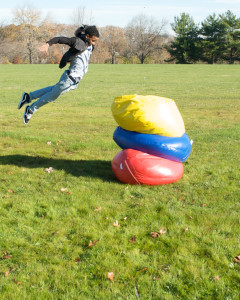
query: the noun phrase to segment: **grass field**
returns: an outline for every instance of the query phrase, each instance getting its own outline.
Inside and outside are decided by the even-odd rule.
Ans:
[[[18,112],[17,107],[22,91],[30,91],[56,83],[62,72],[55,65],[0,65],[0,106],[0,200],[0,299],[7,299],[240,299],[240,293],[240,236],[240,174],[239,170],[240,130],[240,65],[90,65],[89,72],[80,84],[78,89],[64,95],[55,102],[45,106],[32,118],[28,126],[24,125],[22,119],[23,109]],[[182,115],[188,136],[193,140],[192,152],[184,167],[183,179],[173,184],[161,186],[131,186],[120,183],[114,176],[111,169],[111,160],[120,150],[111,137],[117,125],[112,116],[110,108],[115,96],[134,93],[145,95],[150,94],[174,99]],[[150,234],[161,230],[166,232],[155,238]],[[114,272],[114,281],[108,280],[108,272]],[[51,167],[53,171],[49,173],[44,170]],[[113,226],[117,220],[121,227]]]

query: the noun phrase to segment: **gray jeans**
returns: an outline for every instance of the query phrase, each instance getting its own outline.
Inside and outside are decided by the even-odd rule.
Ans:
[[[59,96],[70,91],[71,90],[78,88],[78,84],[71,79],[68,74],[68,71],[65,71],[62,75],[58,83],[52,86],[46,87],[29,93],[31,101],[35,99],[39,99],[32,104],[31,103],[30,110],[34,113],[42,106],[57,99]]]

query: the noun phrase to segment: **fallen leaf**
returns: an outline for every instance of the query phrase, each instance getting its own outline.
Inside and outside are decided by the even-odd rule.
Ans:
[[[167,228],[163,227],[162,227],[159,232],[160,233],[156,232],[151,232],[151,234],[152,238],[156,238],[166,233],[166,230],[165,229]]]
[[[41,216],[41,218],[45,218],[45,217],[47,214],[45,211]]]
[[[90,247],[95,246],[95,244],[100,240],[94,240],[94,242],[90,241],[89,245],[87,246]]]
[[[11,259],[12,257],[12,255],[8,255],[8,253],[6,252],[4,252],[3,259]]]
[[[160,234],[156,232],[151,232],[151,234],[152,238],[156,238],[160,236]]]
[[[44,170],[44,171],[48,173],[54,172],[52,171],[55,170],[51,167],[47,168]]]
[[[136,242],[136,235],[135,235],[131,238],[130,242],[132,243]]]
[[[52,235],[54,236],[60,233],[58,232],[60,231],[55,231],[57,232],[53,232]]]
[[[102,208],[100,207],[98,207],[94,210],[98,212],[102,210]]]
[[[139,271],[139,272],[143,272],[147,270],[149,268],[147,267],[144,268],[140,270]]]
[[[235,257],[234,256],[234,260],[236,263],[240,263],[240,255],[239,255]]]
[[[115,223],[113,223],[113,226],[118,227],[120,227],[120,224],[118,224],[118,220],[117,219]]]
[[[70,195],[72,193],[69,191],[66,193]]]
[[[77,263],[81,262],[80,258],[76,258],[75,261]]]
[[[19,285],[23,283],[14,279],[13,282]]]
[[[114,280],[114,273],[112,272],[108,272],[107,275],[108,279],[113,282]]]
[[[61,192],[65,192],[69,190],[66,188],[61,188]]]
[[[13,190],[9,189],[8,192],[11,193],[15,193]]]
[[[163,265],[162,268],[162,270],[166,272],[167,271],[169,270],[169,266],[167,265]]]
[[[11,171],[9,171],[8,174],[11,175],[14,173]]]
[[[204,203],[203,202],[202,207],[206,207],[208,205]]]
[[[4,277],[8,277],[10,272],[8,269],[4,274]]]
[[[167,228],[163,227],[162,227],[159,232],[160,234],[161,235],[166,233],[165,229]]]
[[[6,182],[6,179],[1,179],[2,182]]]
[[[220,276],[216,276],[212,278],[214,279],[212,280],[217,281],[215,280],[219,281],[220,280]]]

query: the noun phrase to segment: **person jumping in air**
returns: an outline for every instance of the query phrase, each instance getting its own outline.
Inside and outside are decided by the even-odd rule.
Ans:
[[[18,108],[19,109],[26,104],[30,104],[32,100],[39,99],[26,107],[23,117],[24,124],[28,124],[33,114],[37,112],[38,109],[44,105],[57,99],[61,95],[72,90],[77,88],[80,81],[87,72],[89,60],[95,45],[100,35],[96,26],[86,26],[79,27],[75,32],[75,36],[70,38],[66,37],[56,37],[50,40],[45,44],[40,47],[40,51],[47,52],[49,47],[54,44],[65,44],[70,46],[69,50],[64,54],[60,62],[59,67],[62,68],[66,66],[67,62],[71,62],[68,70],[64,71],[58,83],[29,93],[23,92]]]

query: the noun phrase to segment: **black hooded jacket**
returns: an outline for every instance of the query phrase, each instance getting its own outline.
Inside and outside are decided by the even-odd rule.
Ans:
[[[85,39],[85,35],[82,35],[81,38],[74,36],[76,37],[67,38],[69,37],[56,37],[52,39],[47,42],[50,46],[54,44],[65,44],[69,46],[70,48],[63,56],[59,64],[59,68],[63,68],[66,66],[67,62],[70,62],[73,58],[75,56],[82,53],[83,52],[88,48],[89,44],[87,40]]]

